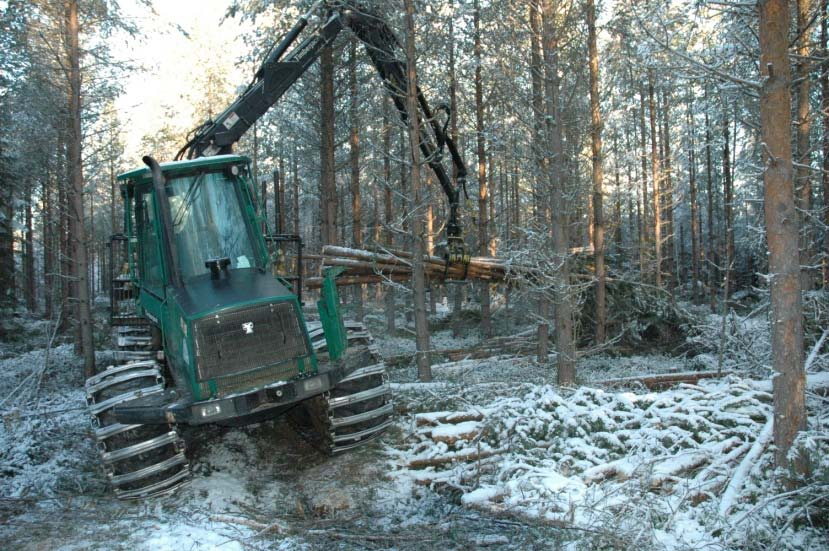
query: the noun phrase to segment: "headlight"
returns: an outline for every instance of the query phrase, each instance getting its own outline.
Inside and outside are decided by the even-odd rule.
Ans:
[[[211,403],[203,405],[197,407],[198,414],[201,418],[205,418],[214,416],[220,414],[222,411],[221,405],[218,403]]]
[[[322,388],[322,381],[321,377],[315,377],[304,381],[303,387],[306,392],[312,392],[318,390]]]

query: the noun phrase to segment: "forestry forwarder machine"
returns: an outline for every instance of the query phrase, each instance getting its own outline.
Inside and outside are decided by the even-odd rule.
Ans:
[[[143,159],[147,166],[119,175],[124,206],[124,233],[112,237],[111,319],[116,349],[116,364],[86,380],[87,403],[105,472],[119,499],[139,499],[171,492],[189,480],[190,470],[184,440],[176,426],[213,423],[237,426],[285,414],[300,434],[325,453],[337,454],[373,439],[392,422],[393,405],[386,367],[362,324],[342,321],[333,269],[326,272],[318,303],[319,321],[305,321],[301,301],[302,245],[298,235],[269,235],[252,187],[249,159],[232,154],[232,145],[289,89],[345,27],[361,40],[404,122],[409,116],[405,100],[408,82],[405,62],[396,56],[403,50],[386,22],[359,5],[318,1],[275,46],[245,92],[214,120],[197,127],[174,161],[160,164],[148,156]],[[421,151],[448,196],[446,262],[467,262],[459,219],[459,190],[464,188],[466,168],[438,113],[450,114],[446,105],[433,112],[418,89]],[[457,172],[457,186],[448,176],[440,158],[447,147]],[[305,30],[307,37],[293,45]]]

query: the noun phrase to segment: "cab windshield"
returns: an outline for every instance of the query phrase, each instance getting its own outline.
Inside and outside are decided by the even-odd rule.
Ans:
[[[230,261],[228,269],[250,268],[257,265],[255,249],[237,190],[240,180],[221,171],[213,171],[169,180],[167,186],[173,230],[176,242],[178,264],[183,282],[211,272],[205,265],[205,261],[226,258]]]

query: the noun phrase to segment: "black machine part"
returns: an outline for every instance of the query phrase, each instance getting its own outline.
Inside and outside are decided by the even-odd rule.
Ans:
[[[159,163],[152,157],[148,155],[142,158],[143,162],[149,167],[151,171],[156,200],[160,202],[159,208],[163,223],[161,224],[164,241],[170,245],[163,248],[166,256],[165,260],[171,271],[173,285],[177,287],[182,287],[181,275],[178,265],[178,254],[176,242],[171,233],[173,226],[171,211],[167,194],[165,189],[166,181]]]
[[[410,115],[405,100],[408,88],[407,67],[401,46],[392,30],[383,19],[358,2],[337,2],[318,0],[271,51],[247,88],[232,104],[213,120],[209,120],[194,130],[176,158],[193,158],[231,153],[233,146],[252,125],[267,112],[316,60],[324,47],[330,46],[343,28],[349,28],[364,45],[367,53],[392,98],[401,120],[406,123]],[[448,133],[449,107],[443,104],[433,111],[419,87],[417,91],[419,112],[414,114],[427,124],[421,124],[420,148],[425,160],[433,171],[448,199],[447,236],[447,260],[451,262],[469,262],[465,253],[460,218],[460,192],[465,190],[467,169],[455,143]],[[457,186],[453,183],[442,162],[444,149],[448,150],[457,178]],[[315,25],[309,30],[310,35],[295,46],[293,45],[313,20]],[[440,121],[437,113],[443,113],[446,118]]]

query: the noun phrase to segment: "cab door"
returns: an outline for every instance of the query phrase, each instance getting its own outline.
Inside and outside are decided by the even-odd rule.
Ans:
[[[151,188],[141,191],[137,191],[135,201],[135,232],[138,242],[138,281],[140,288],[140,304],[154,321],[158,322],[161,317],[161,305],[164,299],[165,287],[165,272],[163,261],[160,221],[157,211],[156,204]]]

